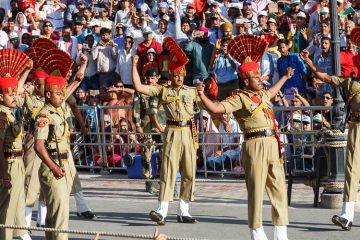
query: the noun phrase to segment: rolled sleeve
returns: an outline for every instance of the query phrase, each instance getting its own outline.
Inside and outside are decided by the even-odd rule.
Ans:
[[[161,94],[162,90],[162,87],[154,86],[149,86],[149,90],[148,94],[149,96],[153,96],[157,97]]]
[[[350,78],[348,77],[344,77],[332,76],[332,84],[336,86],[336,87],[341,86]]]

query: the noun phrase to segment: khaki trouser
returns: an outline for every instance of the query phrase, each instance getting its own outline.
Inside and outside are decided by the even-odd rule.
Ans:
[[[344,189],[343,202],[352,202],[357,201],[357,196],[360,177],[360,123],[350,123],[349,126],[347,144],[346,155],[345,180]]]
[[[152,143],[152,138],[150,134],[143,134],[142,138],[143,138],[142,144],[150,144],[142,146],[141,152],[142,162],[142,171],[144,179],[148,179],[152,178],[151,171],[151,158],[152,150],[153,146],[149,145]]]
[[[54,176],[50,169],[43,163],[42,163],[39,170],[39,175],[41,188],[44,195],[47,207],[46,226],[50,228],[64,229],[68,229],[69,217],[69,199],[72,188],[73,183],[73,179],[70,173],[71,171],[70,167],[68,163],[64,163],[65,172],[65,176],[62,178],[57,180]],[[68,234],[64,233],[46,232],[45,235],[47,240],[68,240]]]
[[[248,224],[250,228],[255,229],[262,226],[262,210],[264,190],[266,190],[272,205],[272,223],[275,225],[288,225],[288,213],[287,196],[285,182],[285,177],[283,164],[280,163],[278,152],[278,145],[275,137],[268,137],[245,141],[242,146],[242,160],[244,165],[245,171],[246,184],[248,193]]]
[[[73,158],[72,153],[73,152],[69,151],[69,161],[70,173],[70,178],[73,179],[72,191],[71,192],[72,194],[77,193],[82,191],[82,188],[79,176],[77,171],[75,165]]]
[[[25,190],[26,206],[29,207],[33,207],[35,204],[37,198],[40,191],[40,184],[38,174],[39,169],[42,161],[41,160],[37,155],[34,148],[34,139],[32,136],[31,139],[26,143],[25,148],[24,160],[25,168]]]
[[[180,164],[181,181],[180,198],[186,201],[193,201],[194,198],[196,167],[196,151],[194,147],[192,135],[190,127],[176,128],[169,128],[167,127],[164,134],[164,140],[161,169],[160,178],[160,188],[159,201],[172,201],[177,172]]]
[[[16,225],[26,227],[25,218],[25,205],[24,182],[24,165],[21,157],[13,160],[6,160],[5,165],[7,172],[11,178],[12,187],[8,190],[0,187],[0,224],[12,225]],[[25,230],[17,230],[0,228],[0,240],[11,240],[15,237],[22,236],[28,232]]]

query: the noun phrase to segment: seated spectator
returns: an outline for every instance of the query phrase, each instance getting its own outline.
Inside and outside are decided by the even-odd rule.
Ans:
[[[118,49],[124,49],[124,39],[126,35],[125,32],[126,32],[126,28],[123,23],[118,23],[115,28],[115,33],[112,39],[115,43],[116,44],[118,45]]]
[[[182,22],[186,20],[187,21],[190,23],[190,27],[193,29],[194,29],[200,26],[200,21],[199,16],[198,18],[196,14],[195,5],[192,3],[188,3],[186,7],[186,13],[185,11],[184,15],[181,20]]]
[[[205,110],[201,110],[200,116],[201,114],[203,119],[202,126],[201,124],[199,125],[203,127],[202,131],[198,131],[200,132],[204,132],[203,136],[202,137],[202,141],[204,144],[203,151],[205,152],[205,156],[208,158],[209,157],[218,155],[219,146],[214,143],[220,143],[220,137],[219,132],[214,123],[213,122],[211,115],[206,111]],[[206,145],[209,144],[211,145]]]
[[[330,128],[332,123],[331,114],[331,110],[324,110],[326,111],[322,111],[318,113],[322,115],[322,120],[324,127],[329,128]],[[334,101],[333,98],[332,93],[328,92],[323,92],[322,96],[322,100],[320,104],[320,106],[333,106]]]
[[[131,20],[130,19],[131,12],[130,9],[130,5],[129,0],[121,0],[121,8],[120,10],[116,12],[114,23],[115,27],[116,26],[120,23],[126,25],[130,25]]]
[[[32,43],[32,38],[30,34],[28,33],[24,33],[21,38],[21,43],[30,47],[31,47]],[[0,48],[1,50],[1,46]]]
[[[276,107],[288,107],[289,105],[289,104],[284,95],[280,90],[271,101],[275,108]],[[287,112],[283,111],[275,111],[275,118],[278,124],[278,128],[280,129],[283,128],[288,119],[288,115]]]
[[[134,134],[130,134],[129,127],[128,123],[127,123],[126,119],[121,119],[119,123],[120,130],[119,133],[120,137],[119,139],[119,143],[121,143],[121,147],[119,146],[115,146],[115,149],[119,148],[122,156],[123,156],[128,153],[134,153],[132,152],[141,153],[141,148],[140,143],[136,136]]]
[[[262,32],[267,28],[268,16],[268,15],[267,11],[263,11],[265,10],[261,11],[260,11],[257,16],[258,24],[258,26],[253,30],[253,34],[257,35],[261,35]]]
[[[102,28],[106,28],[112,30],[113,23],[110,19],[109,21],[109,10],[105,8],[102,8],[102,10],[100,14],[99,23],[100,27]]]
[[[77,100],[77,104],[80,105],[80,106],[85,104],[87,96],[86,97],[86,93],[83,89],[79,88],[76,91],[75,95]]]

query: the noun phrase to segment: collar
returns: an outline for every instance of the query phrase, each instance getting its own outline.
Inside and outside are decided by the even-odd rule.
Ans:
[[[1,104],[0,105],[0,110],[1,110],[6,113],[9,114],[10,114],[14,115],[12,109],[5,106]]]

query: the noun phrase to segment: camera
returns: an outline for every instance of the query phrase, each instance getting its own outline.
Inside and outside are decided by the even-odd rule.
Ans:
[[[270,29],[265,29],[263,30],[264,34],[269,34],[271,32]]]

